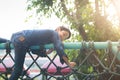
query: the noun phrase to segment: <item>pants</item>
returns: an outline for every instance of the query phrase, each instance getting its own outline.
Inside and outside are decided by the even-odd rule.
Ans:
[[[9,41],[9,40],[2,38],[0,38],[0,43],[4,43],[8,41]]]
[[[16,33],[15,35],[14,33],[11,39],[11,43],[12,42],[14,46],[15,56],[15,62],[14,69],[9,79],[10,80],[18,80],[18,79],[20,76],[22,72],[23,68],[23,66],[25,58],[26,53],[28,48],[27,43],[23,34],[21,33]]]

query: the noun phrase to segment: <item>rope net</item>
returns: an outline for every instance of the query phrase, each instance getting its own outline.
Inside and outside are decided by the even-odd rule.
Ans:
[[[30,51],[29,50],[27,54],[31,60],[28,65],[25,64],[23,68],[23,71],[19,79],[20,80],[119,80],[120,78],[120,63],[118,59],[117,60],[117,56],[119,53],[120,48],[118,45],[118,51],[114,54],[111,49],[111,45],[106,49],[95,49],[93,45],[91,43],[90,46],[92,47],[86,48],[84,44],[83,43],[83,47],[80,50],[77,57],[76,58],[76,62],[78,65],[74,68],[71,69],[70,67],[65,64],[62,65],[59,60],[59,58],[57,54],[53,55],[55,56],[51,58],[49,55],[46,55],[46,57],[47,61],[41,65],[40,64],[40,59],[45,57],[41,57],[34,54]],[[0,55],[0,80],[8,80],[8,79],[10,75],[13,70],[14,66],[14,56],[13,52],[10,48],[10,44],[8,43],[6,43],[6,48],[5,50],[1,50],[0,53],[2,53],[2,55]],[[33,71],[33,67],[35,68]],[[35,71],[35,75],[34,73]]]

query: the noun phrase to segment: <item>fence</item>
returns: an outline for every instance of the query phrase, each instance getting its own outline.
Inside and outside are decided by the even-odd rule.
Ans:
[[[113,42],[109,41],[105,42],[93,42],[91,41],[87,42],[84,41],[80,42],[74,42],[64,43],[64,48],[67,49],[80,49],[80,53],[78,55],[79,58],[77,58],[79,63],[76,67],[72,69],[68,66],[65,64],[62,65],[59,60],[56,53],[52,58],[48,56],[45,57],[49,60],[46,63],[41,66],[40,64],[39,66],[39,61],[36,60],[38,60],[42,57],[38,56],[34,56],[30,51],[27,53],[31,59],[32,60],[28,67],[24,66],[24,67],[23,71],[20,77],[20,80],[58,80],[103,80],[101,79],[108,80],[119,80],[120,74],[120,62],[119,64],[120,56],[120,42]],[[0,57],[0,75],[1,79],[0,80],[7,80],[11,73],[13,69],[14,65],[14,59],[12,50],[14,50],[12,44],[11,45],[8,41],[7,43],[4,43],[0,44],[0,49],[2,54],[2,51],[5,51],[5,54]],[[36,72],[38,73],[33,76],[29,75],[32,73],[30,68],[34,66],[36,66],[37,71]],[[46,49],[53,48],[53,44],[49,44],[44,46]],[[40,48],[40,46],[33,46],[30,48],[36,49]],[[81,54],[83,56],[80,58]],[[83,55],[84,53],[84,57]]]

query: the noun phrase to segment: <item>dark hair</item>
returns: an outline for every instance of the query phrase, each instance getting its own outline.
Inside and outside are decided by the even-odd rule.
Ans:
[[[63,30],[68,32],[69,34],[68,38],[67,38],[68,40],[71,36],[71,33],[69,29],[63,26],[62,26],[57,27],[61,29],[59,30]]]

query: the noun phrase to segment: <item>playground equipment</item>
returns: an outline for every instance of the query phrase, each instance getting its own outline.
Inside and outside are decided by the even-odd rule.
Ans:
[[[69,50],[70,49],[78,49],[80,50],[80,54],[84,54],[85,55],[84,57],[80,59],[79,58],[77,59],[81,61],[77,61],[80,62],[78,66],[77,64],[77,67],[72,69],[68,67],[65,63],[64,65],[60,64],[58,57],[57,59],[57,54],[52,58],[48,57],[50,56],[46,56],[49,60],[50,61],[46,63],[42,66],[40,66],[37,62],[37,60],[41,57],[39,56],[33,57],[31,51],[28,52],[28,54],[31,58],[34,61],[25,69],[23,69],[23,72],[20,78],[22,80],[33,80],[37,78],[38,76],[42,76],[42,80],[52,80],[53,78],[57,80],[69,80],[71,79],[71,75],[75,80],[103,80],[101,79],[108,80],[118,80],[120,75],[120,62],[119,64],[120,56],[120,42],[113,42],[109,41],[105,42],[95,42],[91,41],[87,42],[83,41],[81,42],[72,42],[64,43],[64,48]],[[4,63],[5,57],[6,59],[8,54],[10,59],[14,62],[14,59],[12,55],[11,50],[14,50],[13,45],[8,42],[6,43],[4,43],[0,44],[0,50],[5,50],[6,52],[6,54],[1,57],[1,59],[0,64],[3,64],[5,70],[3,71],[3,70],[0,65],[0,76],[4,79],[2,80],[7,80],[10,73],[11,73],[12,69],[14,66],[15,65],[9,67],[12,67],[9,69],[8,70],[9,66],[5,64]],[[29,71],[33,65],[34,64],[38,67],[39,71],[39,73],[33,77],[30,77],[29,75]],[[43,48],[50,49],[48,48],[53,48],[53,44],[48,44],[43,46],[45,47]],[[31,49],[38,49],[41,47],[39,46],[32,46]],[[86,68],[87,72],[82,69],[85,68]],[[102,54],[101,52],[102,50]]]

